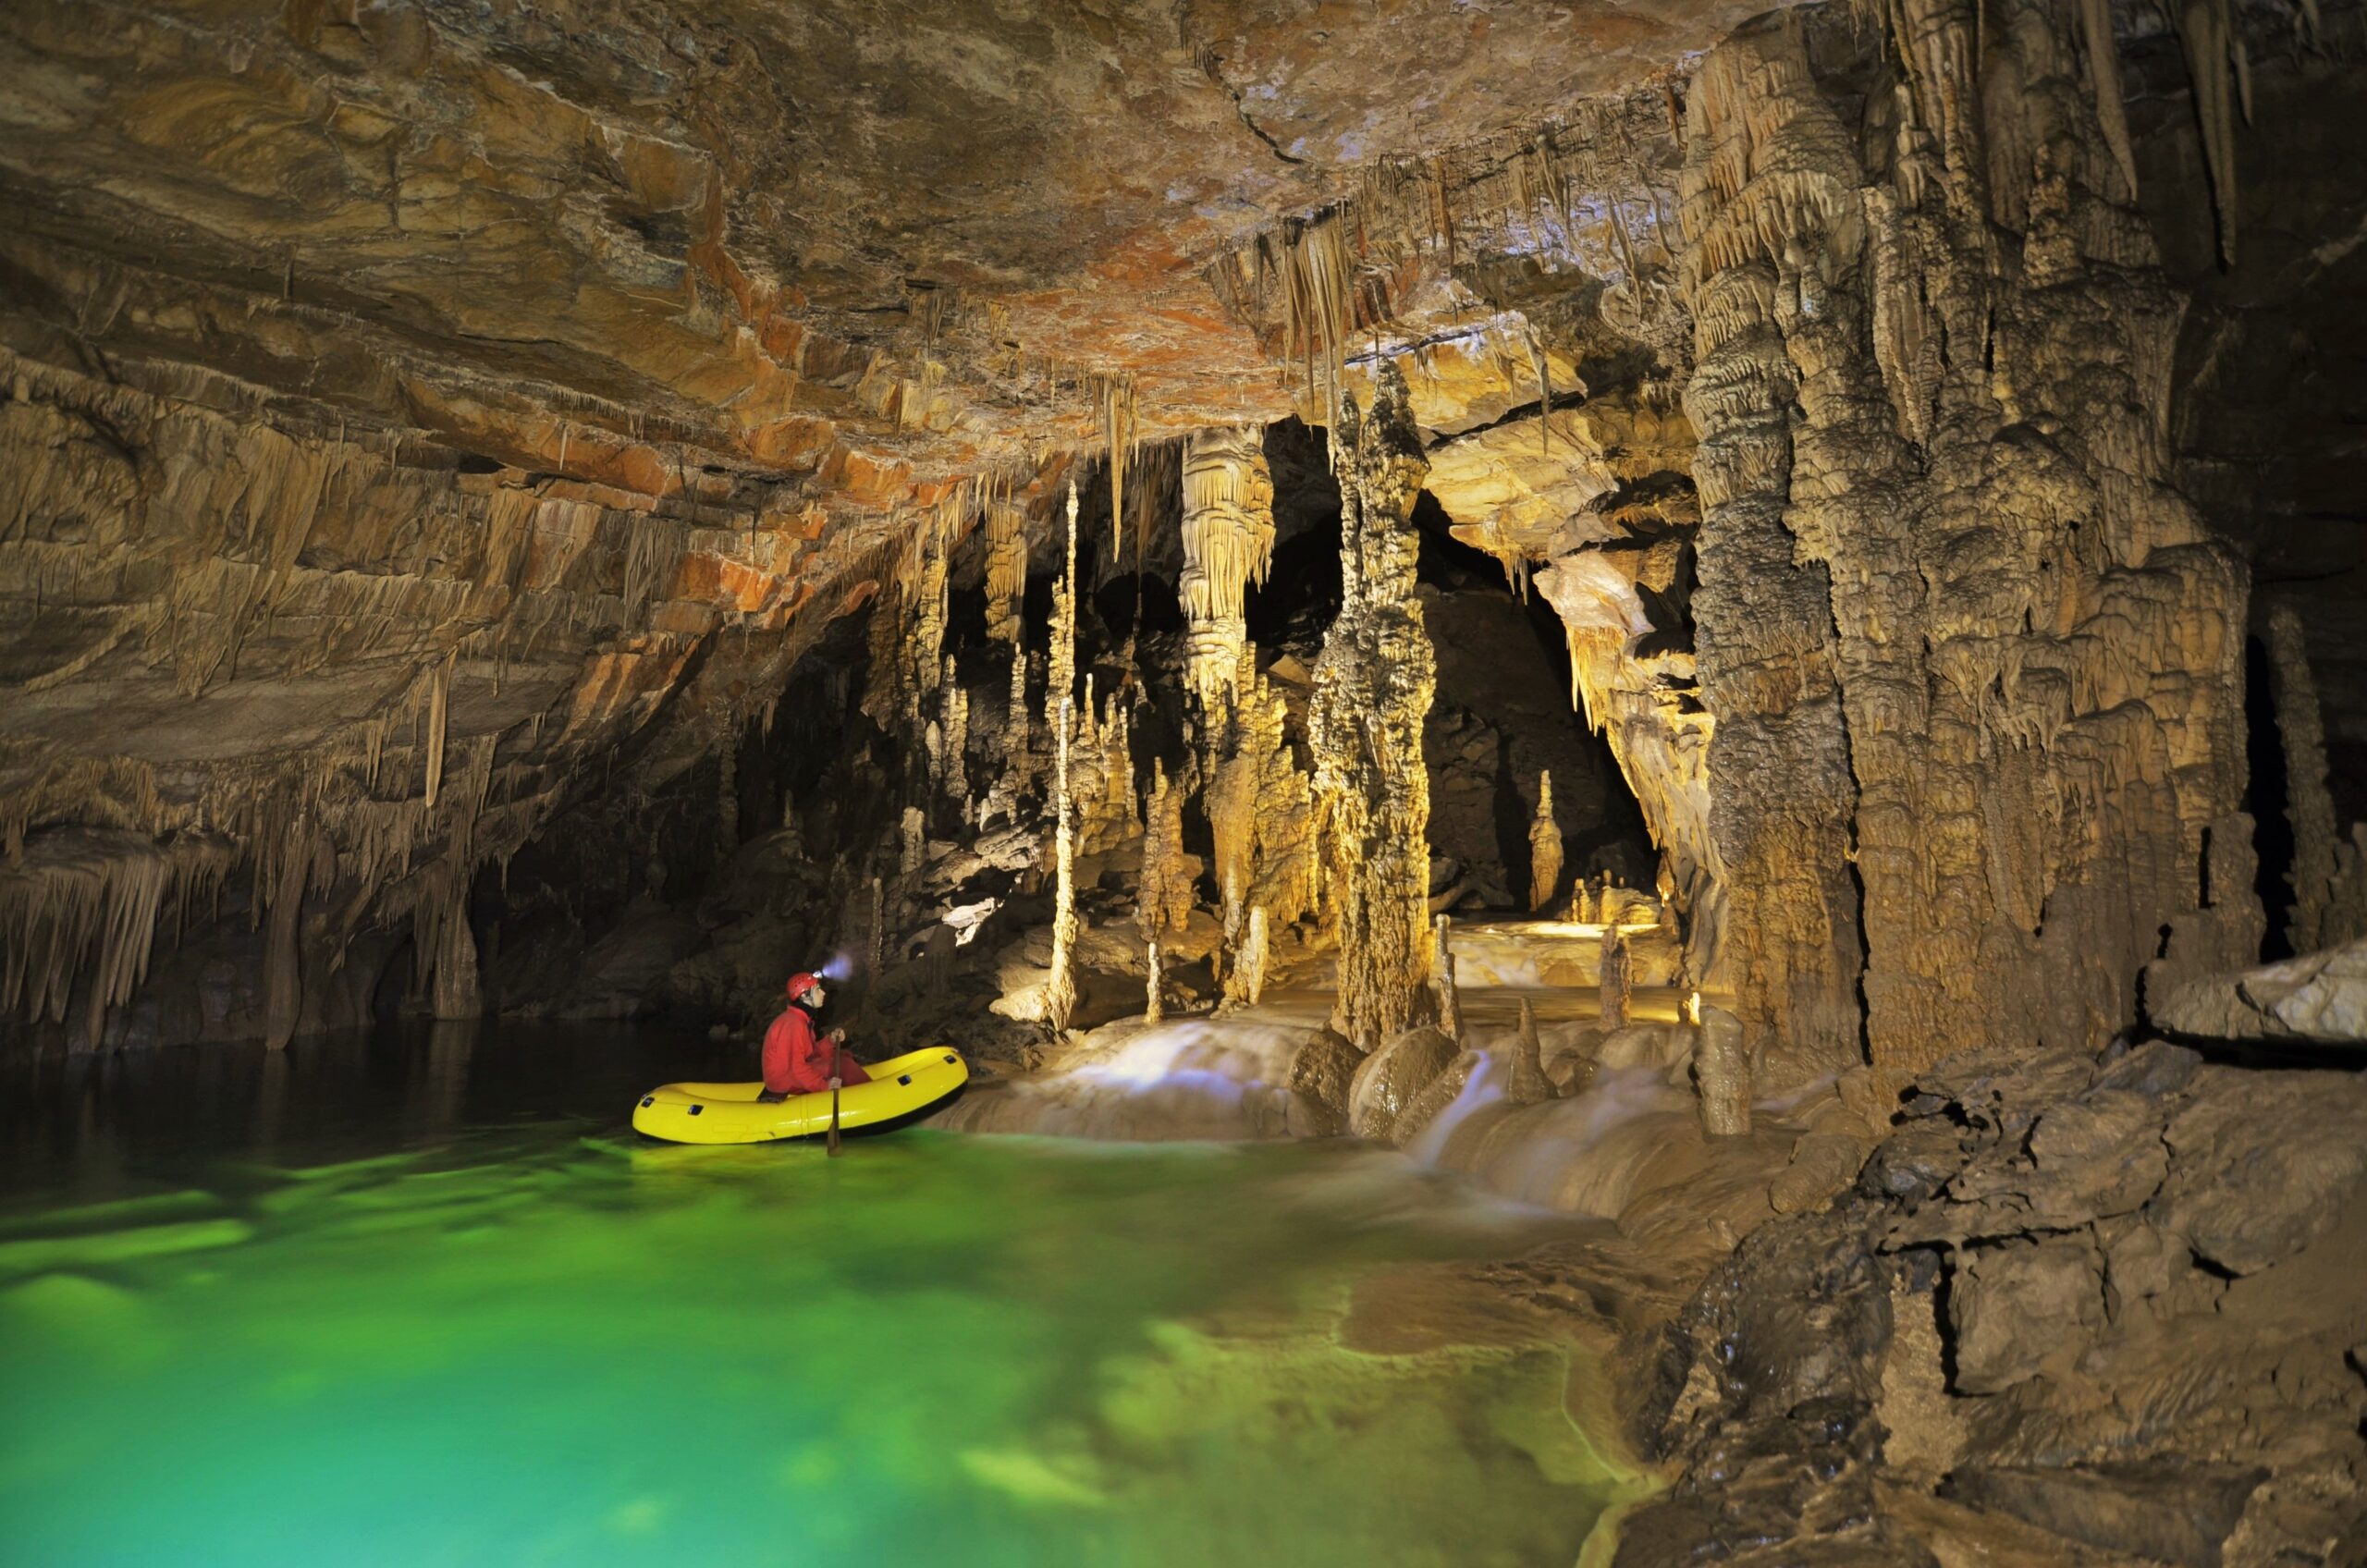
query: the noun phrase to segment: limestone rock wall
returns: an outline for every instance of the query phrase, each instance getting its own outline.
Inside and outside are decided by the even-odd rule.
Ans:
[[[1684,224],[1699,361],[1688,393],[1704,511],[1698,594],[1702,697],[1718,725],[1708,765],[1745,1021],[1810,1062],[1847,1060],[1859,1022],[1877,1066],[1909,1071],[1965,1045],[2097,1044],[2134,1017],[2138,972],[2166,945],[2226,967],[2259,939],[2250,884],[2216,860],[2246,845],[2239,664],[2248,577],[2173,487],[2164,422],[2178,310],[2097,123],[2066,22],[2038,6],[1994,6],[1983,34],[1970,6],[1918,0],[1861,41],[1835,19],[1764,18],[1711,54],[1689,95]]]

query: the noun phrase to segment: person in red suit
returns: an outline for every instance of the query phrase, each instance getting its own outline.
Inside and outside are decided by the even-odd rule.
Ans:
[[[842,1050],[844,1029],[831,1028],[826,1035],[818,1030],[816,1020],[828,997],[819,975],[802,972],[790,979],[786,990],[791,1004],[769,1025],[762,1045],[763,1102],[779,1102],[792,1095],[827,1092],[834,1080],[844,1086],[869,1082],[865,1070]]]

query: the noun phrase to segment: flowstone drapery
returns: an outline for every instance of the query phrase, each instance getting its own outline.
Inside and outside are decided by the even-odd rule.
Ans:
[[[1870,53],[1834,18],[1745,31],[1709,55],[1688,98],[1683,263],[1699,355],[1686,404],[1702,440],[1694,466],[1704,507],[1696,611],[1702,697],[1718,721],[1710,761],[1715,831],[1728,874],[1738,1008],[1753,1049],[1772,1046],[1793,1073],[1848,1064],[1864,1049],[1878,1068],[1909,1072],[1968,1046],[2099,1045],[2133,1018],[2138,972],[2155,956],[2226,968],[2259,930],[2250,883],[2214,861],[2249,844],[2239,692],[2246,576],[2173,487],[2164,429],[2177,312],[2079,72],[2068,18],[2029,0],[1987,7],[1983,54],[1969,8],[1913,0],[1885,15],[1900,36]],[[1870,102],[1829,71],[1845,58],[1919,62]],[[1853,117],[1868,101],[1881,136],[1861,135]]]
[[[1201,707],[1205,735],[1212,747],[1221,745],[1247,640],[1244,598],[1248,582],[1263,584],[1271,564],[1275,530],[1272,513],[1273,486],[1258,427],[1198,432],[1187,439],[1183,464],[1184,507],[1182,535],[1185,561],[1178,594],[1189,628],[1187,686]]]
[[[1367,414],[1344,392],[1331,436],[1332,466],[1342,495],[1343,601],[1317,664],[1308,722],[1329,895],[1336,900],[1339,948],[1339,1011],[1346,1036],[1368,1051],[1404,1030],[1423,1006],[1433,962],[1429,915],[1429,781],[1423,756],[1423,726],[1435,692],[1436,660],[1414,592],[1417,540],[1410,520],[1428,466],[1403,376],[1391,361],[1382,366]]]

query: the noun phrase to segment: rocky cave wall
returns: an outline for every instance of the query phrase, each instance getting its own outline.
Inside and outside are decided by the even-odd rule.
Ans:
[[[2097,1043],[2138,1016],[2140,972],[2239,968],[2261,937],[2246,792],[2247,557],[2262,554],[2295,588],[2325,712],[2338,839],[2358,711],[2334,594],[2349,535],[2237,518],[2243,474],[2282,474],[2268,517],[2346,518],[2261,373],[2275,323],[2337,319],[2360,247],[2311,246],[2280,204],[2361,214],[2339,177],[2269,171],[2237,226],[2268,237],[2217,271],[2218,141],[2193,129],[2216,79],[2140,12],[2106,11],[2131,84],[2120,116],[2101,86],[2094,25],[2021,6],[1772,13],[1682,71],[1618,83],[1520,127],[1379,159],[1279,227],[1204,228],[1121,330],[1107,313],[1140,257],[1027,300],[894,279],[892,307],[864,303],[876,267],[835,228],[785,276],[756,258],[779,222],[714,105],[752,91],[714,34],[668,100],[619,101],[611,67],[509,22],[340,12],[87,38],[55,6],[17,12],[9,35],[26,134],[6,172],[26,218],[5,244],[8,387],[0,555],[13,614],[0,730],[6,1009],[45,1039],[274,1037],[367,1017],[397,957],[416,1006],[460,1012],[548,994],[632,908],[744,898],[743,839],[850,859],[811,888],[867,949],[955,909],[950,864],[1026,859],[995,833],[1046,839],[1048,588],[1064,486],[1084,479],[1088,545],[1085,627],[1076,719],[1101,772],[1070,805],[1106,855],[1169,776],[1220,918],[1208,984],[1238,966],[1256,905],[1290,924],[1330,815],[1306,727],[1324,623],[1252,633],[1245,583],[1315,569],[1293,528],[1339,499],[1318,440],[1261,537],[1247,432],[1401,396],[1424,515],[1502,565],[1502,605],[1539,600],[1560,620],[1575,726],[1601,732],[1661,861],[1597,843],[1684,913],[1688,983],[1729,991],[1777,1079],[1870,1060],[1903,1073],[1961,1044]],[[1401,899],[1526,893],[1520,843],[1555,744],[1467,703],[1474,663],[1451,645],[1420,741],[1444,878],[1400,867]],[[2312,125],[2357,8],[2331,6],[2300,51],[2260,43],[2284,15],[2238,8],[2261,107]],[[824,827],[762,781],[796,772],[780,735],[828,751],[833,789],[882,789],[884,817]],[[563,912],[569,959],[535,980],[517,949],[532,911]],[[1602,830],[1583,751],[1552,778],[1564,829]],[[1479,625],[1473,585],[1417,592],[1428,627]],[[520,231],[484,268],[468,204],[495,195]],[[484,312],[511,268],[546,280],[497,332]],[[2337,402],[2358,385],[2337,334],[2310,361]],[[1222,78],[1271,42],[1248,22],[1201,66]],[[726,1013],[754,995],[701,982],[688,990]],[[840,728],[779,715],[819,695]],[[832,623],[871,606],[866,649]],[[1093,48],[1170,48],[1120,30]]]
[[[1720,722],[1710,762],[1721,847],[1746,952],[1738,985],[1748,1019],[1787,1047],[1833,1063],[1852,1059],[1858,1019],[1875,1065],[1910,1071],[1966,1045],[2099,1044],[2135,1016],[2137,974],[2152,959],[2227,968],[2257,953],[2241,696],[2247,571],[2178,492],[2166,424],[2179,307],[2097,122],[2069,29],[2042,7],[1904,6],[1869,35],[1825,18],[1756,24],[1711,55],[1689,97],[1686,272],[1700,360],[1687,398],[1703,443],[1694,463],[1708,516],[1696,596],[1705,702]]]

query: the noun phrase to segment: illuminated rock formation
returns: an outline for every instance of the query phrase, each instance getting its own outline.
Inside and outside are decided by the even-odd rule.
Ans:
[[[1232,724],[1231,707],[1241,693],[1236,684],[1247,645],[1243,597],[1248,582],[1264,583],[1271,564],[1274,537],[1273,490],[1259,428],[1248,427],[1194,434],[1185,444],[1183,472],[1184,496],[1183,541],[1185,562],[1178,593],[1190,629],[1186,684],[1201,707],[1203,729],[1211,745],[1220,747]]]
[[[1076,539],[1078,499],[1073,481],[1067,496],[1062,573],[1055,586],[1051,643],[1050,679],[1047,692],[1047,721],[1054,744],[1055,897],[1049,975],[1042,1012],[1049,1030],[1056,1036],[1065,1033],[1078,998],[1073,960],[1078,930],[1074,865],[1076,833],[1072,795],[1072,747],[1075,722],[1075,651],[1077,615]]]
[[[1422,755],[1422,725],[1434,695],[1435,664],[1414,589],[1416,541],[1409,521],[1426,467],[1402,374],[1384,365],[1368,413],[1343,394],[1331,437],[1343,515],[1343,603],[1318,663],[1308,722],[1329,896],[1337,901],[1341,1012],[1348,1037],[1368,1050],[1401,1032],[1420,1007],[1432,965],[1427,904],[1429,786]]]
[[[1599,1015],[1604,1028],[1616,1030],[1627,1024],[1632,974],[1631,956],[1623,933],[1617,925],[1606,922],[1601,942],[1599,975]]]
[[[1800,1071],[1856,1060],[1859,1027],[1877,1066],[1909,1071],[1968,1044],[2101,1043],[2134,1014],[2134,979],[2169,933],[2190,962],[2226,961],[2258,934],[2250,888],[2204,875],[2205,843],[2245,842],[2240,684],[2245,574],[2171,486],[2163,427],[2175,314],[2161,308],[2156,260],[2078,82],[2062,17],[2019,0],[1988,26],[1983,76],[2018,86],[1988,121],[1944,107],[1974,93],[1974,18],[1938,3],[1892,13],[1900,50],[1932,66],[1897,86],[1877,168],[1797,30],[1768,29],[1732,39],[1706,61],[1688,100],[1685,268],[1699,356],[1686,403],[1702,441],[1693,466],[1705,510],[1696,612],[1702,700],[1717,719],[1709,766],[1738,1004],[1750,1036]],[[2011,262],[1992,225],[2015,236]]]
[[[1183,822],[1184,790],[1171,787],[1163,761],[1155,761],[1152,790],[1145,809],[1145,828],[1136,904],[1136,925],[1146,943],[1147,990],[1146,1015],[1154,1022],[1163,1016],[1161,939],[1171,933],[1182,930],[1189,920],[1194,903],[1192,883],[1197,866],[1184,851]]]
[[[1024,593],[1028,552],[1024,532],[1024,519],[1017,508],[1004,502],[992,505],[987,513],[985,582],[987,603],[987,630],[988,637],[1019,649],[1023,643],[1022,600]]]
[[[1543,912],[1553,902],[1559,886],[1564,854],[1561,832],[1554,817],[1550,772],[1539,772],[1536,813],[1529,828],[1531,867],[1528,908],[1533,912]]]

